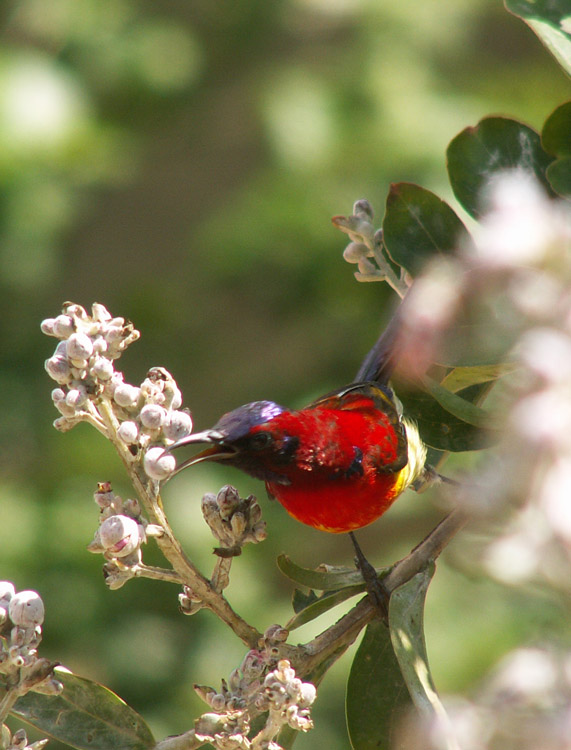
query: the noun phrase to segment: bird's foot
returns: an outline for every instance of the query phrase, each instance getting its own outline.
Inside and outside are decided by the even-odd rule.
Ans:
[[[356,565],[363,577],[369,598],[383,622],[388,623],[388,612],[390,596],[390,592],[378,575],[375,569],[365,556],[353,533],[349,532],[356,554]]]

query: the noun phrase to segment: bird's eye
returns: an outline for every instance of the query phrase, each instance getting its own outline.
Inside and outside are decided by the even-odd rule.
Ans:
[[[250,438],[249,443],[249,447],[253,450],[261,450],[267,447],[271,444],[273,439],[272,435],[268,432],[264,431],[260,431],[253,434]]]

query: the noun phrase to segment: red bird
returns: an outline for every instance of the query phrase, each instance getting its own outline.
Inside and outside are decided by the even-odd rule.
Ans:
[[[415,425],[403,418],[388,381],[394,367],[400,317],[398,311],[364,361],[354,382],[322,397],[299,410],[290,410],[271,401],[255,401],[224,414],[212,428],[182,439],[170,447],[169,452],[182,446],[202,442],[211,445],[177,467],[177,472],[190,465],[207,460],[226,463],[264,481],[270,497],[277,499],[294,519],[321,530],[334,533],[349,532],[367,525],[382,515],[402,492],[423,475],[426,452]]]

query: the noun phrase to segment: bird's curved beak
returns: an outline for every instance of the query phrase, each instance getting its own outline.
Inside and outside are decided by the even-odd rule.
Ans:
[[[177,474],[185,468],[198,463],[209,460],[222,460],[234,456],[237,451],[233,446],[224,443],[225,435],[217,430],[210,429],[198,433],[192,434],[176,442],[167,449],[165,453],[169,453],[181,447],[201,443],[210,443],[208,447],[186,460],[178,464],[171,477]]]

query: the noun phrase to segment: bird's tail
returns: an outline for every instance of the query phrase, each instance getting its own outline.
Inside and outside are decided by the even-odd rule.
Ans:
[[[398,356],[398,340],[401,327],[402,311],[403,302],[400,303],[388,324],[381,334],[376,342],[363,361],[355,377],[355,382],[376,382],[382,385],[387,385],[397,364]]]

